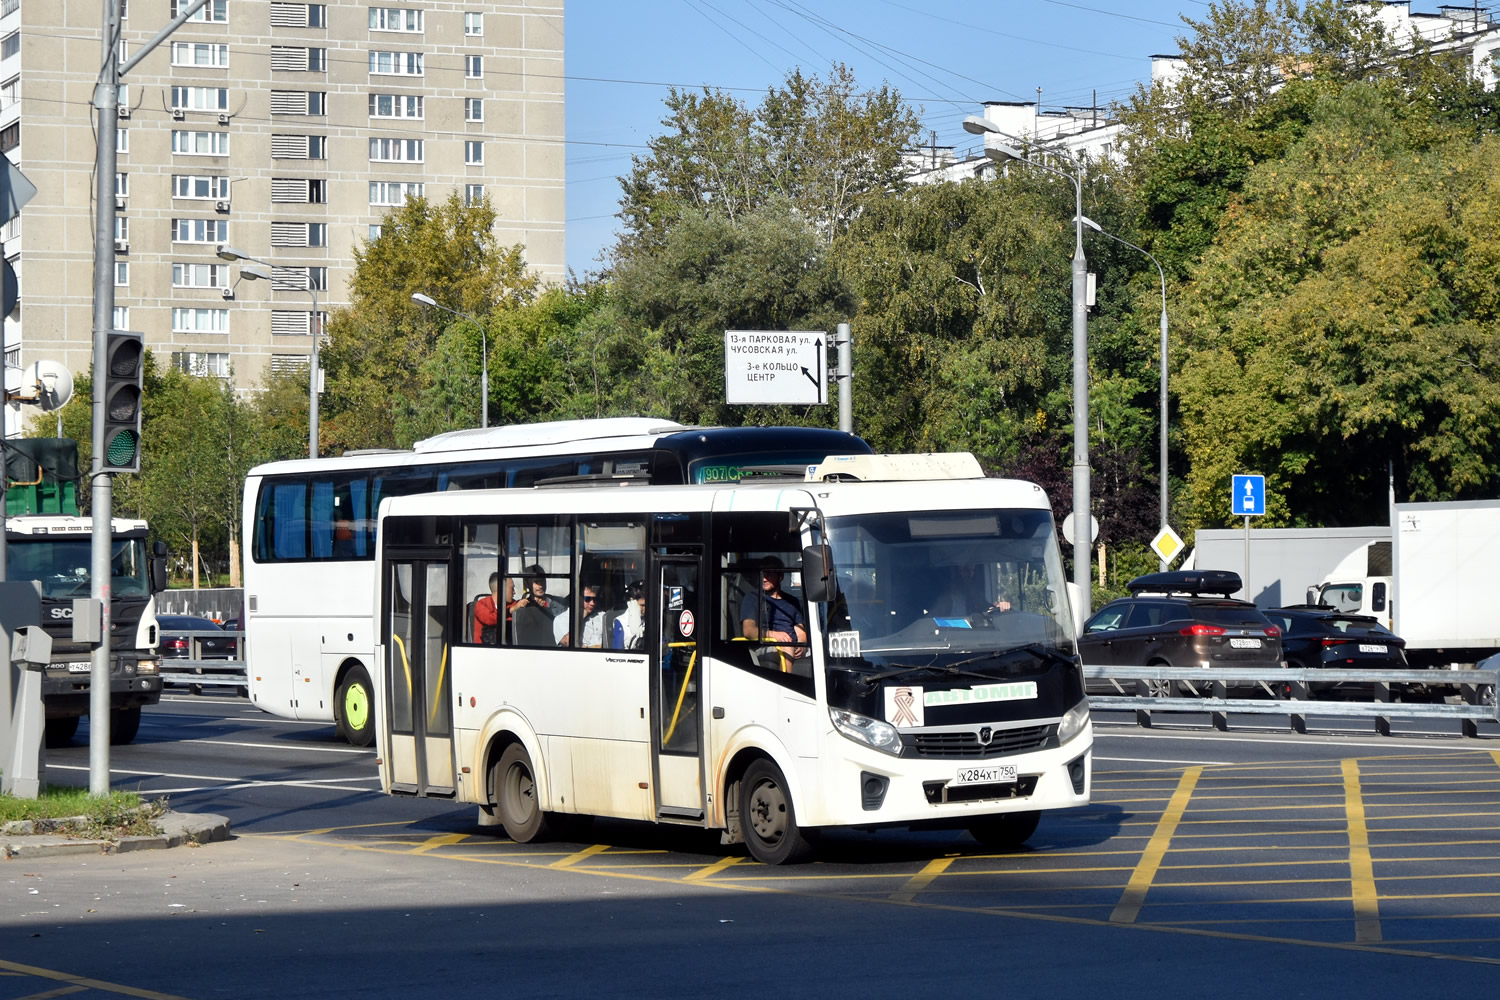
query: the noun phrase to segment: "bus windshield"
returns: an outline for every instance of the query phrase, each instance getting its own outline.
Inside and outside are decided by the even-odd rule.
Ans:
[[[932,654],[921,662],[948,665],[963,657],[1036,644],[1072,656],[1072,626],[1051,513],[1045,510],[961,510],[870,514],[829,518],[826,526],[840,592],[823,609],[829,661],[850,668],[863,663],[875,668],[912,663],[914,655]]]
[[[44,599],[86,597],[90,595],[91,542],[88,537],[61,538],[41,536],[26,538],[12,537],[9,542],[7,568],[10,580],[36,580],[41,583]],[[150,594],[146,542],[142,539],[120,539],[112,543],[112,591],[114,597],[144,597]]]

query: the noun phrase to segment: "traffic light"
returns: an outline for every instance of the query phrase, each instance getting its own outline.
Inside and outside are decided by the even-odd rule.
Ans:
[[[102,398],[104,413],[103,454],[102,470],[107,473],[138,472],[140,456],[144,362],[144,337],[142,333],[114,331],[108,334]]]

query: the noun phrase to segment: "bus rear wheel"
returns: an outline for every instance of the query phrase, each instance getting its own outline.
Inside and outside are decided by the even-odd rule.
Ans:
[[[369,747],[374,741],[373,692],[368,674],[362,666],[356,665],[347,672],[337,692],[337,708],[338,732],[352,746]]]
[[[1019,848],[1030,838],[1037,828],[1040,818],[1040,811],[1026,811],[989,816],[976,821],[969,826],[969,832],[980,844],[988,849],[1000,851],[1010,851]]]
[[[508,836],[516,843],[527,843],[545,838],[550,830],[539,801],[533,767],[528,753],[521,744],[515,743],[507,747],[495,765],[492,777],[494,808]]]
[[[741,782],[740,822],[745,842],[751,856],[762,864],[775,865],[801,862],[811,855],[812,845],[797,823],[794,809],[784,776],[778,767],[769,760],[761,759],[753,762],[747,769]]]

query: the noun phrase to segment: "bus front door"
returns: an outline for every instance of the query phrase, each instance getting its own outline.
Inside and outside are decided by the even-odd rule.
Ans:
[[[448,623],[449,569],[447,561],[395,558],[386,563],[384,630],[388,749],[393,792],[450,798],[455,792]]]
[[[702,654],[707,648],[706,622],[701,605],[701,560],[698,556],[658,556],[656,606],[660,611],[648,642],[655,651],[652,690],[655,720],[653,744],[658,819],[702,822],[705,816],[702,751],[704,736],[701,706],[704,672]]]

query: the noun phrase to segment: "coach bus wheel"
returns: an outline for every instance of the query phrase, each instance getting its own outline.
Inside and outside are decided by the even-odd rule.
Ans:
[[[341,736],[352,745],[362,747],[370,746],[374,740],[373,702],[371,682],[364,668],[356,665],[346,674],[337,694],[338,716],[338,729]]]
[[[139,705],[135,707],[112,712],[110,723],[110,744],[115,745],[127,745],[135,739],[139,729],[143,709]]]
[[[810,856],[812,845],[797,824],[794,810],[784,777],[774,763],[761,758],[750,765],[741,782],[740,819],[747,848],[754,859],[766,865],[777,865],[800,862]]]
[[[49,749],[69,745],[72,741],[79,726],[80,716],[59,717],[45,719],[45,744]]]
[[[1037,828],[1040,817],[1040,811],[1026,811],[990,816],[976,821],[969,826],[969,832],[982,845],[991,850],[1008,851],[1021,847]]]
[[[548,832],[548,823],[539,803],[532,763],[524,747],[519,743],[508,746],[496,764],[493,773],[494,807],[508,836],[516,843],[526,843],[545,838]]]

